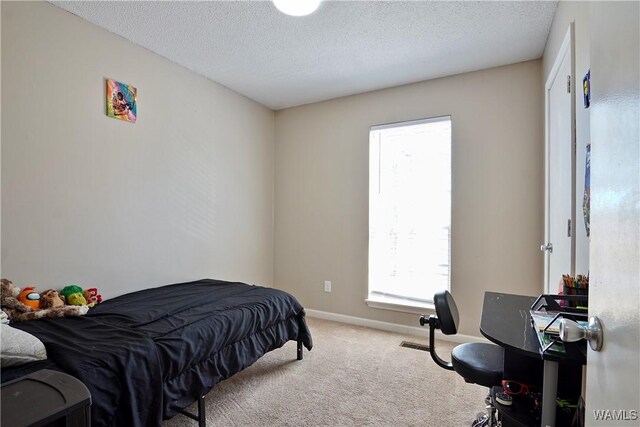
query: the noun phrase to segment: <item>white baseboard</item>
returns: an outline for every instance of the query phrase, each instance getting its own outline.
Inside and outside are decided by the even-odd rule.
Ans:
[[[420,336],[428,340],[429,330],[428,326],[422,327],[416,327],[369,319],[310,309],[305,308],[306,314],[310,317],[366,327],[409,335]],[[488,343],[489,341],[484,338],[480,337],[461,334],[449,335],[443,335],[439,329],[436,333],[436,339],[457,343],[476,342],[481,342]]]

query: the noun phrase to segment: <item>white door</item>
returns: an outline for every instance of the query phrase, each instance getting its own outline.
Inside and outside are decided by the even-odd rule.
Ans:
[[[573,205],[574,201],[572,184],[574,163],[573,159],[574,123],[574,86],[572,81],[573,58],[572,27],[570,27],[546,83],[546,118],[547,128],[545,156],[546,174],[545,203],[546,207],[545,224],[545,290],[549,293],[557,293],[557,286],[563,274],[573,274]]]
[[[591,2],[591,33],[590,48],[592,101],[591,108],[591,225],[589,314],[601,318],[604,330],[602,352],[589,351],[587,358],[586,426],[636,426],[640,425],[640,216],[640,54],[639,2]]]

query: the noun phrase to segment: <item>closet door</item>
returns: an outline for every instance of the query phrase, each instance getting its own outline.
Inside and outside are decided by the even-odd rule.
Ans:
[[[575,222],[574,218],[575,188],[574,178],[575,104],[573,29],[573,23],[568,31],[545,85],[546,134],[545,159],[545,241],[541,248],[545,255],[545,292],[557,293],[559,282],[563,274],[573,274],[575,246],[574,229]]]

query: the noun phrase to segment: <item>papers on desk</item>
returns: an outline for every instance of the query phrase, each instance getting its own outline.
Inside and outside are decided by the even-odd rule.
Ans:
[[[555,318],[557,313],[551,312],[530,310],[531,317],[533,325],[537,332],[545,332],[552,335],[559,335],[560,318]]]
[[[562,355],[566,353],[563,342],[559,338],[559,332],[561,316],[557,316],[558,312],[551,312],[532,310],[530,310],[532,325],[536,331],[541,347],[543,353],[546,352],[558,355]],[[587,325],[588,322],[578,321],[579,324]]]
[[[567,354],[563,344],[559,339],[560,318],[555,318],[557,313],[531,310],[530,312],[531,316],[532,326],[535,330],[540,344],[542,353],[546,352],[558,355]]]

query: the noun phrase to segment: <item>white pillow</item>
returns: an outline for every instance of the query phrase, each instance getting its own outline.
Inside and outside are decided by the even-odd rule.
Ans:
[[[36,337],[28,333],[5,324],[1,324],[0,337],[1,347],[0,364],[2,368],[18,365],[34,361],[43,360],[47,358],[46,350],[43,343]]]

